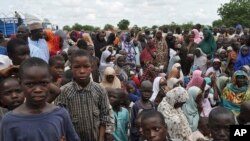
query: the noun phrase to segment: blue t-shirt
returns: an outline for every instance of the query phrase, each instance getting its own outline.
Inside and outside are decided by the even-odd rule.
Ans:
[[[64,138],[68,141],[80,141],[80,140],[76,132],[70,119],[69,114],[64,108],[57,108],[51,112],[34,115],[19,115],[11,111],[6,114],[3,118],[2,120],[1,133],[1,141],[58,141],[63,138]]]
[[[128,141],[128,134],[127,136],[128,129],[129,117],[129,113],[127,109],[123,108],[120,108],[122,109],[118,112],[113,112],[115,120],[116,120],[115,131],[113,134],[115,140],[118,141]]]

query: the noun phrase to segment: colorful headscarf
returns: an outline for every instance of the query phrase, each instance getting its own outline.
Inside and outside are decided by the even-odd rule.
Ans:
[[[199,31],[196,29],[191,30],[193,31],[195,36],[194,37],[194,41],[197,45],[198,44],[201,42],[201,39]]]
[[[215,43],[214,38],[211,31],[209,30],[204,30],[203,33],[207,35],[206,40],[204,37],[203,42],[202,40],[198,47],[201,48],[201,49],[205,54],[210,56],[213,57],[216,51],[216,41]]]
[[[201,87],[204,80],[205,79],[201,76],[202,74],[203,73],[199,70],[195,70],[193,73],[192,77],[186,88],[188,90],[190,87],[195,86],[199,87],[200,88]]]

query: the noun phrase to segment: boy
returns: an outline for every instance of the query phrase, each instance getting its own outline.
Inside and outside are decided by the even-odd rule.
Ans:
[[[136,141],[138,140],[140,136],[139,135],[139,130],[136,126],[136,124],[135,122],[139,112],[142,110],[149,109],[155,109],[155,105],[149,100],[152,94],[152,83],[149,81],[143,81],[141,84],[141,90],[140,88],[141,94],[141,99],[135,102],[135,103],[132,108],[131,115],[131,141]]]
[[[148,141],[174,141],[174,140],[170,139],[168,134],[167,127],[166,123],[165,122],[164,117],[160,112],[152,110],[150,110],[143,114],[141,119],[142,131],[144,136],[147,140]],[[178,141],[176,139],[175,141]]]
[[[246,101],[248,102],[243,103],[240,108],[240,113],[236,118],[236,122],[240,125],[249,125],[250,123],[250,113],[249,115],[250,111],[250,101]]]
[[[128,110],[122,107],[120,102],[122,99],[122,95],[126,95],[126,92],[125,94],[124,90],[117,88],[119,89],[107,89],[110,103],[112,107],[113,111],[113,116],[115,120],[115,130],[113,134],[114,139],[118,141],[128,141],[128,134],[127,136],[128,128],[129,118],[129,114]]]
[[[12,111],[8,113],[4,116],[2,120],[1,133],[1,140],[4,141],[28,140],[43,141],[56,141],[61,140],[74,141],[78,141],[80,140],[78,136],[75,131],[70,119],[68,112],[64,109],[50,104],[46,102],[49,94],[49,87],[50,79],[49,68],[47,64],[44,60],[37,58],[30,58],[23,62],[20,67],[19,74],[21,83],[21,87],[26,98],[26,102],[21,105]]]
[[[210,112],[208,121],[209,129],[210,129],[213,140],[214,141],[229,141],[230,133],[229,126],[231,125],[235,125],[235,121],[234,114],[232,112],[225,108],[221,107],[217,107]]]
[[[61,85],[62,78],[64,71],[64,66],[65,62],[63,57],[60,55],[55,55],[57,56],[52,56],[49,60],[50,74],[51,72],[52,78],[52,82],[58,86],[60,87]]]
[[[98,141],[96,140],[103,141],[104,139],[105,127],[109,120],[109,103],[107,94],[100,85],[90,80],[91,68],[91,62],[89,54],[83,50],[78,50],[73,53],[71,60],[71,68],[73,76],[73,80],[62,87],[62,92],[58,98],[56,99],[55,103],[63,106],[67,108],[72,118],[73,123],[77,132],[81,139],[81,141]]]

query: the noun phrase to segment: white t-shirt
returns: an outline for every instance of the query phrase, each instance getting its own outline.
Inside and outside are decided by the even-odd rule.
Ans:
[[[1,55],[0,53],[0,70],[7,68],[11,65],[12,65],[12,61],[8,56],[4,55]]]

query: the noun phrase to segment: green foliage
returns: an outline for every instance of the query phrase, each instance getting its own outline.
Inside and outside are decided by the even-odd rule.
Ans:
[[[123,30],[127,30],[130,23],[128,20],[124,19],[120,21],[117,25],[119,29]]]
[[[76,23],[72,26],[72,30],[81,31],[82,29],[82,25],[78,23]]]
[[[114,26],[110,24],[106,24],[104,27],[104,30],[113,30]]]
[[[83,25],[82,28],[84,31],[94,31],[95,27],[94,29],[94,26],[90,25]]]
[[[154,25],[150,28],[155,29],[159,27],[156,25]]]
[[[71,27],[69,25],[65,25],[63,28],[63,30],[70,31],[71,31]]]
[[[223,21],[220,19],[213,21],[212,25],[214,26],[212,27],[222,27],[220,26],[224,25]]]
[[[184,30],[187,29],[189,30],[192,29],[193,25],[194,26],[193,22],[188,22],[187,23],[183,23],[183,24],[178,26],[182,27],[180,28]]]
[[[215,21],[215,24],[217,24],[221,22],[225,25],[228,26],[234,26],[238,24],[240,24],[247,27],[250,27],[250,2],[246,1],[232,1],[228,3],[226,3],[219,8],[218,9],[218,14],[221,16],[221,20],[223,21]]]

